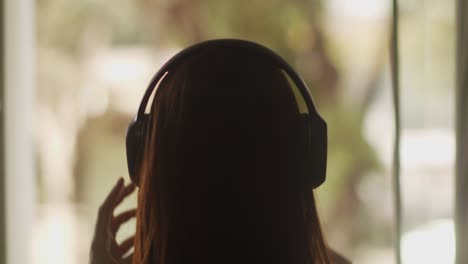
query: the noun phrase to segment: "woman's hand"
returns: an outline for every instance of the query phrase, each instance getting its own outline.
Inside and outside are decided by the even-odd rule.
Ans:
[[[95,228],[95,232],[91,248],[90,260],[90,264],[131,264],[133,255],[124,258],[124,256],[131,248],[134,244],[134,236],[131,237],[118,244],[116,240],[116,234],[121,225],[136,215],[136,209],[126,211],[114,217],[114,210],[123,200],[125,198],[134,191],[135,187],[134,184],[124,185],[124,181],[121,177],[116,185],[108,195],[99,209],[98,216]]]

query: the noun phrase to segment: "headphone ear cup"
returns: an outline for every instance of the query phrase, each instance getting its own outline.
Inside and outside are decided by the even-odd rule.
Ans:
[[[303,174],[305,187],[315,189],[325,182],[326,177],[327,157],[327,127],[326,123],[319,115],[301,114],[301,117],[304,129],[304,156],[303,167],[304,167]]]
[[[130,178],[135,185],[139,187],[140,185],[140,181],[139,177],[145,149],[146,143],[146,131],[148,126],[149,118],[149,114],[144,114],[141,118],[137,119],[137,115],[132,119],[127,129],[126,138],[126,147],[127,165]]]

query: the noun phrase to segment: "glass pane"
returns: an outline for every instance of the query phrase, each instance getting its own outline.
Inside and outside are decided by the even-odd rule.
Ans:
[[[402,146],[401,150],[402,166],[402,192],[404,205],[402,252],[405,263],[454,263],[454,254],[453,212],[454,162],[455,145],[454,132],[454,118],[455,102],[454,98],[455,58],[455,1],[406,1],[401,1],[401,41],[401,87],[402,109]]]

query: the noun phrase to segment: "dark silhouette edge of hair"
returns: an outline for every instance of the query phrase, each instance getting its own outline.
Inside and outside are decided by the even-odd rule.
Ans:
[[[297,134],[291,135],[288,131],[304,131],[303,123],[295,118],[300,115],[297,103],[286,76],[277,65],[269,65],[254,53],[232,50],[228,53],[222,48],[203,52],[185,59],[160,80],[145,129],[145,151],[139,175],[139,188],[137,226],[135,245],[134,263],[183,263],[193,261],[237,263],[244,257],[243,263],[265,262],[272,263],[331,263],[330,254],[321,230],[312,187],[299,180],[294,180],[294,174],[301,174],[302,167],[296,161],[301,159],[296,153],[303,153]],[[251,210],[248,222],[235,214],[247,213],[242,208],[235,212],[224,209],[238,203]],[[234,233],[226,230],[234,230],[242,235],[258,235],[258,241],[249,242],[242,239]],[[278,240],[267,245],[268,232],[278,233]],[[225,193],[233,194],[242,189],[244,197],[237,197],[241,202],[234,200]],[[262,228],[249,226],[249,221],[266,225]],[[213,220],[220,216],[233,217],[236,221],[231,219]],[[285,144],[269,144],[280,138]],[[215,198],[205,197],[211,191],[216,194]],[[264,210],[264,215],[256,213],[255,209]],[[229,232],[224,237],[214,232]],[[212,184],[212,186],[200,186],[199,182]],[[248,204],[258,202],[265,208]],[[270,175],[275,175],[271,183],[267,184]],[[225,128],[211,134],[207,133],[220,128]],[[268,155],[276,152],[288,155]],[[241,165],[244,160],[255,161]],[[275,128],[272,136],[264,132],[270,132]],[[207,250],[202,243],[212,247]],[[245,154],[248,158],[233,154]],[[220,82],[229,88],[220,87]],[[266,165],[275,165],[265,170]],[[221,148],[232,148],[227,152]],[[228,190],[235,185],[236,190]],[[231,226],[234,222],[240,226]],[[259,198],[263,195],[269,199]],[[227,243],[228,235],[232,236]]]

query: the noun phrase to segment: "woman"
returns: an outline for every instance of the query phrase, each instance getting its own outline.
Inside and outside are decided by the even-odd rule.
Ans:
[[[184,60],[160,81],[149,115],[145,152],[139,175],[137,226],[135,239],[130,238],[119,245],[115,242],[115,234],[122,223],[135,215],[135,211],[129,211],[115,217],[111,216],[113,210],[125,196],[134,191],[132,185],[126,186],[120,180],[101,207],[91,257],[94,263],[174,264],[195,263],[273,263],[305,264],[312,263],[341,263],[336,254],[329,250],[322,234],[312,189],[299,180],[303,167],[303,142],[297,133],[303,129],[298,119],[300,112],[300,98],[284,71],[260,55],[245,49],[220,47],[202,50]],[[134,243],[134,253],[132,257],[122,258]]]

